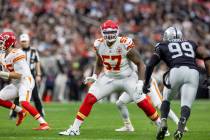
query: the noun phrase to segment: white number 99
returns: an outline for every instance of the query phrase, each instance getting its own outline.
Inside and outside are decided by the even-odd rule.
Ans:
[[[194,58],[195,56],[195,55],[192,45],[188,42],[182,42],[181,45],[181,47],[179,43],[169,43],[168,47],[170,52],[173,53],[172,58],[175,58],[185,55],[185,56]]]

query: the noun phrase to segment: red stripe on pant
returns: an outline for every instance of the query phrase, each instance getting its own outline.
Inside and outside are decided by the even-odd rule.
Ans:
[[[84,118],[88,116],[92,108],[92,107],[97,101],[96,97],[92,94],[90,93],[88,93],[85,98],[81,106],[80,107],[79,111],[76,117],[76,118],[80,120],[84,120]]]

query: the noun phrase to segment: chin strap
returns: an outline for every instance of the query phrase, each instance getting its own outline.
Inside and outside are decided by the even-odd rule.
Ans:
[[[4,79],[9,79],[9,72],[0,71],[0,77]]]

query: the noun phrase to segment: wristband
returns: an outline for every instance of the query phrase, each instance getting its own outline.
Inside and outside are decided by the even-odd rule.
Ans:
[[[9,79],[9,72],[0,71],[0,77],[4,79]]]

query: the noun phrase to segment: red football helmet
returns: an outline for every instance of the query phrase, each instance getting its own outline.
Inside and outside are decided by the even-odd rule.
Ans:
[[[118,24],[112,21],[112,20],[108,20],[106,21],[100,26],[102,35],[106,41],[110,42],[114,42],[117,38],[119,34],[119,28]]]
[[[0,42],[1,50],[6,50],[10,47],[14,45],[15,45],[16,41],[16,38],[13,32],[4,32],[0,34]]]

